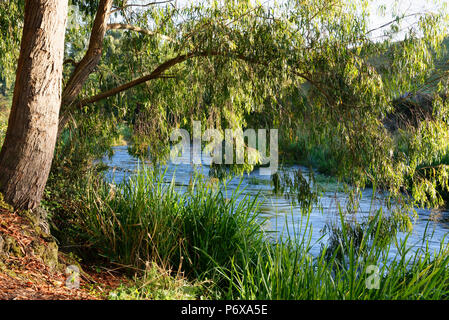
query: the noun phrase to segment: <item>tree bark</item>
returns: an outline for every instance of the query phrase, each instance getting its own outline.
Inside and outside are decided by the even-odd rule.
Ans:
[[[102,53],[104,38],[108,28],[108,21],[113,1],[114,0],[100,0],[93,25],[89,42],[89,46],[82,60],[78,63],[76,65],[75,69],[65,87],[62,94],[61,111],[58,134],[59,137],[69,119],[68,109],[66,110],[76,99],[81,91],[84,84],[90,75],[100,62]]]
[[[61,99],[65,28],[68,10],[68,0],[27,0],[25,4],[25,12],[24,25],[12,104],[6,136],[0,155],[0,190],[8,203],[12,204],[17,209],[34,209],[39,205],[48,177],[54,152]]]

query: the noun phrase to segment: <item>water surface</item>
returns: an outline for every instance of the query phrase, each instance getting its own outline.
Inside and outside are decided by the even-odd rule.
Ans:
[[[299,204],[292,204],[291,200],[282,195],[275,195],[270,184],[270,176],[260,176],[257,168],[249,175],[232,179],[226,183],[227,192],[231,194],[240,183],[240,189],[244,189],[241,196],[249,195],[254,196],[258,195],[261,202],[260,208],[261,216],[267,218],[264,229],[278,235],[286,236],[295,232],[301,236],[303,232],[307,217],[302,214]],[[348,200],[348,195],[341,191],[342,188],[334,184],[330,183],[321,185],[325,190],[318,203],[313,208],[308,221],[310,228],[311,243],[314,244],[311,254],[318,254],[320,250],[320,243],[327,243],[327,236],[323,232],[325,226],[339,219],[339,206],[344,208]],[[415,208],[419,218],[414,220],[412,233],[408,241],[409,245],[415,249],[425,245],[423,238],[427,239],[430,250],[439,250],[442,239],[447,243],[445,237],[449,230],[449,213],[444,211],[437,214],[428,210]],[[110,158],[104,158],[103,162],[111,168],[107,173],[107,178],[117,183],[130,176],[137,168],[140,162],[137,158],[132,157],[127,150],[127,146],[114,147],[114,155]],[[173,165],[169,164],[163,168],[167,170],[165,177],[169,182],[175,176],[176,185],[182,188],[188,186],[195,171],[194,166],[187,164]],[[368,215],[381,206],[388,211],[383,203],[383,197],[377,194],[373,199],[373,190],[369,188],[363,190],[356,219]],[[203,159],[203,165],[195,167],[204,177],[209,177],[209,167],[210,159]],[[283,169],[294,171],[300,169],[307,179],[308,168],[295,165]],[[398,238],[405,238],[405,233],[400,233]],[[393,245],[390,254],[396,253]]]

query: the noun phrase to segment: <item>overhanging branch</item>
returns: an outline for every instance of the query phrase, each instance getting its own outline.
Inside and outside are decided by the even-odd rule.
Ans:
[[[109,16],[113,0],[100,0],[90,38],[88,48],[84,56],[79,63],[76,64],[75,69],[69,79],[62,93],[62,102],[61,104],[62,108],[74,102],[86,80],[98,64],[101,58],[104,37],[107,30],[107,20]]]
[[[78,104],[81,106],[94,103],[112,96],[154,79],[167,78],[167,76],[163,73],[172,67],[189,59],[194,57],[223,56],[227,56],[253,64],[268,66],[268,63],[258,61],[254,58],[247,57],[241,54],[233,55],[231,54],[221,53],[217,51],[209,51],[207,52],[203,52],[184,54],[168,60],[160,65],[149,74],[104,92],[83,100]],[[310,76],[300,72],[292,71],[293,74],[304,79],[304,80],[309,81],[312,85],[317,86],[317,84],[312,80]],[[329,96],[324,91],[319,89],[329,100]]]
[[[169,69],[173,66],[177,64],[181,63],[192,57],[200,54],[189,53],[191,54],[180,55],[174,58],[168,60],[160,65],[152,72],[150,74],[127,83],[107,91],[83,100],[79,103],[82,106],[96,102],[117,94],[144,83],[151,80],[164,77],[164,72]]]

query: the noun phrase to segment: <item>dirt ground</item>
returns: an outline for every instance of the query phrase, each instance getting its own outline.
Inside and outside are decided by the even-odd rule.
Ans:
[[[58,251],[53,242],[53,254],[51,248],[51,242],[43,235],[36,231],[27,223],[27,219],[0,207],[0,299],[5,300],[91,300],[106,299],[110,290],[127,281],[126,277],[114,271],[103,268],[94,270],[88,266],[81,266],[80,287],[72,290],[65,284],[70,274],[66,274],[66,268],[69,263],[66,255]],[[48,256],[52,254],[57,257],[58,263],[48,264],[43,256]],[[32,248],[40,248],[39,251]]]

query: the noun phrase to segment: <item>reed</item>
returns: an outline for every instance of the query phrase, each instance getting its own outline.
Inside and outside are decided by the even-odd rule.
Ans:
[[[380,210],[365,224],[355,238],[350,226],[344,222],[344,212],[340,211],[341,221],[339,232],[329,236],[333,243],[323,244],[318,256],[311,255],[311,227],[307,214],[301,216],[296,230],[287,230],[282,236],[268,237],[261,227],[265,220],[258,214],[258,198],[245,196],[239,188],[229,193],[225,185],[206,184],[200,176],[194,177],[190,186],[176,189],[173,181],[167,183],[163,172],[142,166],[136,174],[117,185],[98,181],[85,190],[83,207],[77,220],[84,236],[92,246],[109,259],[121,264],[140,267],[153,262],[167,270],[176,270],[194,282],[214,283],[208,287],[208,296],[217,299],[362,299],[444,299],[449,298],[448,247],[444,238],[438,252],[430,252],[423,238],[423,246],[418,249],[409,243],[409,234],[396,234],[385,240],[385,225],[388,221]]]

